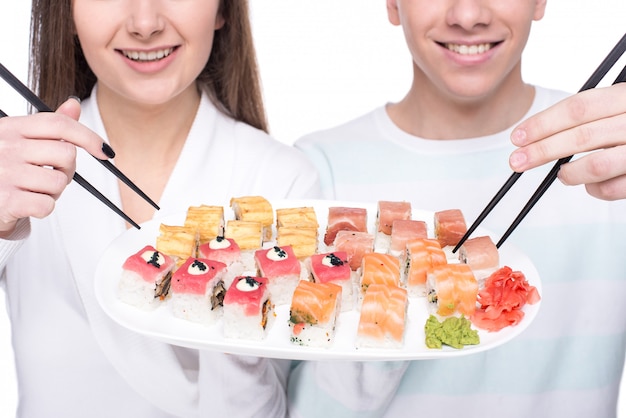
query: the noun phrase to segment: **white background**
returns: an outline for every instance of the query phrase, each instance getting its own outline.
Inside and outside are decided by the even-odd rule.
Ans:
[[[290,144],[305,133],[332,126],[360,115],[386,102],[399,100],[409,88],[411,65],[400,30],[387,22],[384,0],[251,0],[252,16],[267,109],[272,133],[277,139]],[[535,25],[523,59],[523,70],[526,81],[575,93],[625,31],[626,0],[549,0],[545,19]],[[1,0],[2,8],[0,15],[0,61],[22,80],[26,81],[28,54],[29,1]],[[17,392],[10,348],[10,329],[4,313],[4,299],[0,296],[0,418],[14,416]],[[25,102],[0,81],[0,108],[10,115],[23,114],[26,110]],[[620,408],[619,418],[626,418],[626,404]],[[614,70],[607,78],[612,81],[616,74]]]

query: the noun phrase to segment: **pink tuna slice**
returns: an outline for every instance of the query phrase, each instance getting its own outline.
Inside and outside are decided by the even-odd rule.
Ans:
[[[224,305],[238,304],[246,306],[244,311],[247,316],[258,315],[264,302],[264,296],[267,290],[268,279],[264,277],[243,276],[239,276],[234,279],[232,284],[227,291],[224,298]],[[244,286],[238,286],[238,283],[243,280],[247,282]],[[241,287],[247,290],[241,290],[240,287]]]
[[[139,274],[142,279],[147,282],[154,283],[157,279],[159,277],[171,270],[174,266],[175,262],[171,257],[163,253],[159,252],[151,245],[146,245],[145,247],[128,258],[127,258],[122,267],[125,270],[131,271]],[[163,263],[158,263],[160,259]]]
[[[229,238],[219,237],[215,240],[226,240],[229,244],[229,246],[224,248],[211,248],[213,240],[199,246],[198,251],[199,257],[212,260],[219,261],[228,265],[240,259],[241,253],[240,248],[233,238]]]
[[[399,219],[411,219],[412,211],[410,202],[398,201],[400,202],[392,201],[378,201],[378,213],[377,217],[378,221],[378,231],[390,236],[392,229],[393,221]]]
[[[394,221],[392,225],[391,240],[391,244],[390,248],[392,251],[403,252],[406,247],[406,243],[414,239],[427,238],[427,226],[424,221],[399,219]]]
[[[326,245],[330,245],[334,242],[337,232],[342,230],[351,231],[367,232],[367,210],[364,208],[338,207],[329,207],[329,210],[327,226],[324,238],[324,242]]]
[[[350,280],[351,276],[351,270],[347,260],[347,254],[344,250],[331,253],[319,254],[312,255],[310,259],[311,265],[311,270],[316,282],[325,283],[331,282],[338,283],[345,280]],[[328,265],[324,264],[324,260],[328,257]]]
[[[275,277],[291,275],[300,275],[301,268],[300,263],[296,257],[291,246],[285,246],[281,247],[275,246],[270,248],[258,250],[255,253],[255,260],[261,276],[271,279]],[[275,254],[277,259],[275,260],[269,258],[268,254],[272,255],[271,253]]]
[[[175,271],[172,277],[171,284],[171,291],[175,293],[183,293],[201,295],[205,294],[208,286],[211,281],[215,280],[217,275],[221,272],[226,270],[227,266],[219,261],[189,257],[184,264]],[[190,270],[202,273],[200,274],[191,274]]]

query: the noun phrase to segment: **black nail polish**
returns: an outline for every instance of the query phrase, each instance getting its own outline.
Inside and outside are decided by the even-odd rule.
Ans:
[[[115,157],[115,153],[113,149],[111,148],[109,144],[105,143],[103,143],[102,146],[102,150],[108,158],[113,158]]]

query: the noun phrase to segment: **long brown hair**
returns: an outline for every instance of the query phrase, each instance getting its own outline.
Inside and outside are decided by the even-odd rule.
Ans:
[[[268,128],[261,90],[258,67],[249,17],[248,0],[221,0],[220,11],[226,23],[215,34],[211,55],[197,81],[199,88],[208,94],[221,111],[237,120],[244,122],[267,132]],[[33,0],[31,20],[31,58],[29,72],[30,82],[34,90],[45,103],[52,108],[56,108],[72,94],[83,99],[89,96],[97,79],[87,64],[73,26],[71,6],[71,0]]]

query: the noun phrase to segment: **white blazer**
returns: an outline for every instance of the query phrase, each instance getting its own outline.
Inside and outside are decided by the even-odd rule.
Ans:
[[[126,330],[108,318],[96,301],[93,283],[94,271],[100,255],[114,238],[125,230],[124,221],[72,181],[58,202],[53,214],[45,219],[21,223],[12,240],[0,240],[0,266],[7,291],[20,396],[19,415],[27,417],[52,416],[150,417],[173,416],[191,417],[209,414],[216,416],[275,416],[283,413],[285,406],[285,385],[288,363],[179,348],[155,341]],[[230,198],[237,195],[260,194],[272,199],[318,197],[320,193],[317,172],[300,152],[245,124],[237,122],[219,112],[207,97],[203,96],[195,121],[159,204],[161,209],[154,217],[185,211],[191,204],[228,204]],[[116,178],[86,152],[79,152],[77,171],[116,204],[121,205]],[[94,94],[82,104],[81,121],[106,139]]]

